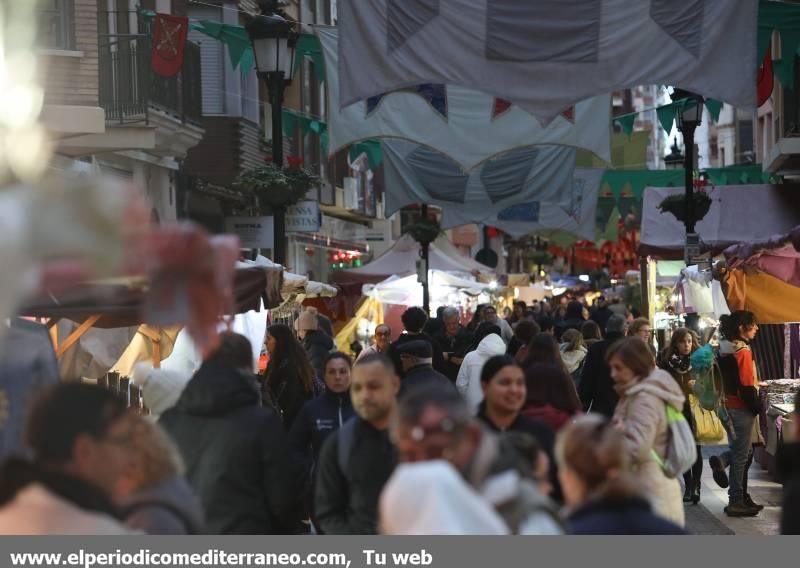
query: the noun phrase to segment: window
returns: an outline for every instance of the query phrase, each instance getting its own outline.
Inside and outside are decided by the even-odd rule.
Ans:
[[[73,0],[42,0],[39,9],[40,13],[39,26],[40,40],[43,47],[52,49],[69,50],[75,49],[74,24],[74,9]]]

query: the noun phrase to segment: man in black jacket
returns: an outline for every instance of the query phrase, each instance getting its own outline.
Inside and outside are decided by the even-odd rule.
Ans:
[[[206,360],[186,387],[176,405],[161,416],[160,423],[176,443],[186,464],[188,481],[201,499],[207,516],[207,528],[214,534],[279,534],[292,532],[298,527],[302,512],[301,475],[296,475],[289,456],[289,449],[280,419],[273,410],[261,407],[259,387],[255,376],[250,373],[252,354],[248,339],[238,334],[225,334],[220,347]]]
[[[377,534],[378,503],[381,490],[395,468],[396,454],[388,434],[389,419],[395,407],[400,384],[391,362],[381,355],[369,355],[357,362],[354,368],[351,389],[352,402],[357,415],[326,440],[319,457],[315,501],[315,518],[319,529],[326,534]]]
[[[423,386],[436,383],[455,389],[454,384],[444,375],[433,368],[432,363],[432,347],[427,341],[420,340],[402,343],[398,349],[403,369],[405,375],[401,382],[401,396],[413,389]]]
[[[595,300],[590,319],[597,323],[601,330],[605,330],[609,319],[614,313],[608,306],[605,296],[601,295]]]
[[[439,335],[433,336],[442,352],[444,364],[442,372],[451,382],[455,384],[463,359],[470,348],[472,343],[472,336],[460,323],[460,315],[458,309],[449,306],[442,311],[443,330]]]
[[[625,336],[627,324],[625,318],[615,314],[608,319],[606,330],[605,339],[596,343],[589,348],[581,375],[581,380],[579,388],[579,395],[585,410],[612,417],[619,398],[614,388],[614,384],[606,358],[607,352],[611,345]]]
[[[429,335],[423,331],[428,319],[428,317],[424,310],[418,307],[411,307],[406,310],[401,317],[406,333],[403,334],[390,346],[388,354],[394,365],[396,374],[402,379],[404,375],[398,349],[401,344],[409,341],[424,340],[431,344],[433,352],[433,368],[444,373],[444,361],[441,349],[437,342]]]

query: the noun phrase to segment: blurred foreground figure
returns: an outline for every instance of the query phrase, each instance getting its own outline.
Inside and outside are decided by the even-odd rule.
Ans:
[[[630,460],[627,454],[625,435],[600,415],[591,415],[577,419],[558,436],[556,451],[559,468],[559,475],[567,506],[570,511],[568,521],[571,534],[639,535],[654,534],[686,534],[680,527],[654,514],[651,505],[644,496],[645,488],[636,484],[635,478],[630,473]]]
[[[442,460],[400,465],[388,482],[381,496],[381,533],[392,535],[499,535],[510,534],[503,520],[486,500],[467,484],[450,463]]]
[[[128,471],[132,464],[128,448],[131,438],[131,417],[127,412],[126,404],[108,390],[76,383],[60,384],[46,392],[33,406],[27,425],[25,440],[34,457],[31,462],[13,458],[5,462],[0,470],[0,534],[13,535],[101,535],[124,534],[129,531],[116,519],[117,512],[110,498],[118,479]]]
[[[513,534],[562,535],[562,528],[554,505],[540,490],[532,479],[530,463],[518,453],[509,441],[482,428],[478,420],[473,418],[468,405],[459,394],[436,385],[413,391],[400,400],[392,425],[392,438],[398,450],[400,462],[422,462],[444,459],[448,461],[458,470],[469,485],[486,499],[502,517]]]
[[[160,423],[176,443],[186,464],[189,483],[202,501],[207,519],[207,529],[214,534],[280,534],[294,531],[301,515],[301,489],[290,463],[288,444],[279,418],[275,412],[260,405],[261,394],[256,377],[252,373],[252,351],[248,339],[238,334],[224,334],[218,349],[209,356],[186,387],[175,406],[162,415]]]
[[[184,466],[177,449],[160,427],[143,417],[136,415],[130,417],[132,425],[129,452],[133,464],[117,481],[114,495],[128,526],[150,534],[161,535],[201,534],[203,530],[203,512],[200,502],[183,476]]]

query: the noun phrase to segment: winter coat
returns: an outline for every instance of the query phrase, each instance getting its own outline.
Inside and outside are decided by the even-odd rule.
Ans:
[[[462,358],[466,355],[473,341],[471,333],[463,327],[460,327],[455,337],[451,337],[445,332],[434,337],[443,353],[450,353],[453,357]],[[443,373],[451,382],[455,383],[461,366],[445,360]]]
[[[429,365],[419,365],[408,370],[401,383],[400,397],[413,390],[431,384],[439,384],[447,388],[455,389],[453,383],[444,375],[434,369]]]
[[[586,320],[583,319],[583,311],[584,307],[582,303],[577,301],[571,301],[567,306],[565,317],[563,321],[557,325],[556,334],[559,339],[567,330],[572,329],[580,331]]]
[[[470,408],[477,414],[479,404],[484,399],[480,381],[480,376],[484,365],[491,357],[505,354],[506,346],[501,337],[495,334],[490,334],[481,341],[476,350],[467,354],[458,373],[456,384],[459,391],[465,398]]]
[[[398,347],[404,343],[412,341],[423,340],[427,341],[432,345],[433,359],[432,364],[434,369],[442,373],[446,371],[441,348],[438,342],[425,332],[417,334],[402,333],[396,341],[392,343],[387,354],[393,363],[398,377],[403,378],[405,374],[403,370],[399,351]]]
[[[614,383],[610,374],[610,370],[606,361],[606,354],[612,344],[623,337],[621,333],[608,334],[607,339],[597,342],[588,349],[581,376],[578,393],[586,411],[591,407],[591,411],[609,417],[613,416],[619,397],[614,388]]]
[[[534,419],[548,426],[554,432],[558,432],[566,425],[571,422],[574,416],[568,412],[556,408],[549,404],[544,405],[530,405],[525,407],[522,412],[523,415]]]
[[[397,461],[395,449],[389,438],[388,431],[380,431],[356,415],[353,419],[352,443],[344,470],[339,466],[339,445],[342,429],[325,441],[319,456],[314,508],[316,525],[325,534],[377,534],[379,496],[384,486],[394,470]]]
[[[603,306],[602,308],[598,308],[594,310],[591,314],[590,319],[597,323],[604,336],[605,334],[606,326],[610,317],[615,313],[607,306]]]
[[[289,456],[288,445],[278,416],[270,409],[261,407],[259,389],[254,376],[218,363],[205,363],[188,384],[176,406],[164,413],[159,422],[178,445],[187,468],[187,479],[202,502],[207,522],[207,530],[214,534],[275,534],[293,530],[301,511],[300,476],[295,475]]]
[[[509,535],[509,529],[490,503],[474,489],[468,485],[450,463],[442,460],[403,464],[396,469],[381,495],[381,527],[383,534],[397,535]]]
[[[337,393],[326,390],[321,396],[306,403],[295,421],[289,434],[289,443],[294,453],[308,466],[309,447],[311,451],[310,455],[316,460],[324,442],[329,435],[337,430],[347,421],[355,415],[349,391],[342,393]]]
[[[102,513],[83,509],[72,502],[56,494],[41,484],[33,483],[25,487],[8,503],[0,511],[0,535],[119,535],[130,534],[132,531],[112,517]]]
[[[201,534],[205,532],[204,515],[200,501],[184,478],[179,476],[131,495],[119,504],[127,526],[154,535],[178,535]]]
[[[324,378],[324,364],[327,357],[334,347],[333,339],[323,331],[308,331],[302,342],[304,348],[317,377]]]
[[[750,346],[742,341],[731,342],[724,340],[720,342],[720,350],[719,365],[723,379],[726,396],[725,404],[727,408],[748,410],[754,415],[760,414],[761,408],[758,392],[758,374]]]
[[[278,414],[282,422],[284,430],[288,432],[305,403],[312,398],[313,394],[306,391],[301,378],[296,368],[285,358],[273,372],[269,381],[265,381],[262,387],[263,391],[262,398],[264,405],[273,408]]]
[[[666,404],[670,405],[677,409],[683,408],[685,397],[680,387],[668,373],[660,369],[655,369],[649,376],[619,389],[620,398],[614,416],[614,422],[620,426],[625,435],[626,447],[630,455],[633,472],[641,486],[647,488],[655,513],[679,525],[684,527],[684,511],[679,480],[668,478],[651,454],[651,449],[664,459],[669,439],[669,430],[666,413]]]
[[[576,376],[573,374],[580,370],[586,359],[588,351],[586,347],[579,346],[578,349],[570,350],[561,349],[561,358],[569,373],[574,377]]]
[[[602,497],[590,500],[569,515],[567,522],[570,534],[581,535],[682,535],[686,533],[681,527],[654,514],[648,501],[642,497],[631,496],[620,498],[612,498]]]

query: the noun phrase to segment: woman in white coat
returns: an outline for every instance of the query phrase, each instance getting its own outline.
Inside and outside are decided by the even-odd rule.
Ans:
[[[473,413],[477,415],[478,407],[484,398],[480,378],[484,364],[493,356],[505,354],[506,350],[506,345],[501,336],[501,331],[498,326],[489,322],[483,322],[476,329],[473,348],[465,357],[463,361],[457,377],[456,386],[459,391],[466,400]]]

